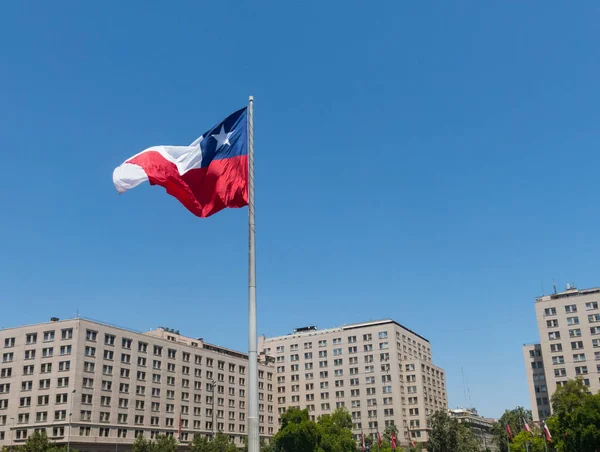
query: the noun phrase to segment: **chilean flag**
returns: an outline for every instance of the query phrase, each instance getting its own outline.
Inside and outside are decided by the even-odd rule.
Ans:
[[[113,182],[118,192],[122,193],[146,181],[153,185],[159,185],[165,188],[168,193],[178,199],[190,212],[199,217],[208,217],[225,208],[238,208],[248,205],[248,140],[247,107],[237,111],[199,137],[190,146],[156,146],[148,148],[128,159],[113,171]]]
[[[552,437],[548,427],[545,422],[546,421],[542,421],[543,423],[543,427],[545,435],[545,437],[548,442],[552,442]]]

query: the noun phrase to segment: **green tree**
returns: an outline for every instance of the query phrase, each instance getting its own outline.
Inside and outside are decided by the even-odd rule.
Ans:
[[[480,452],[480,446],[479,442],[474,433],[470,425],[465,423],[457,423],[457,433],[456,431],[458,445],[457,452]]]
[[[356,448],[356,444],[352,436],[352,419],[350,413],[342,407],[335,410],[331,415],[327,414],[322,416],[318,419],[317,426],[319,430],[320,436],[319,450],[325,452],[354,452]]]
[[[207,436],[199,434],[195,434],[192,441],[188,447],[190,452],[212,452],[212,450],[209,438]],[[134,448],[133,452],[147,452],[145,451],[136,451]],[[135,442],[134,445],[135,447]]]
[[[152,446],[150,441],[145,439],[144,439],[143,435],[139,435],[135,440],[132,446],[132,448],[133,452],[151,452]]]
[[[228,436],[221,432],[217,432],[213,441],[211,441],[211,452],[237,452],[237,448],[233,442],[231,442]]]
[[[558,387],[551,399],[554,416],[546,422],[553,436],[553,444],[558,452],[574,451],[583,452],[594,452],[600,449],[600,394],[591,394],[588,389],[580,379],[568,380],[565,385]]]
[[[24,445],[17,448],[13,447],[13,451],[26,452],[61,452],[65,450],[67,446],[59,446],[57,445],[49,439],[45,431],[40,432],[35,432],[28,437]],[[74,450],[76,449],[71,448],[72,452],[78,452]]]
[[[457,420],[453,418],[444,410],[440,410],[431,415],[430,420],[430,428],[429,439],[426,447],[429,450],[434,450],[437,452],[456,452],[458,449],[457,436],[458,424]]]
[[[499,420],[494,426],[492,430],[495,442],[500,452],[508,452],[508,436],[506,430],[506,423],[510,426],[513,436],[518,435],[524,427],[523,420],[526,420],[531,426],[531,411],[519,406],[511,410],[506,410]]]
[[[465,423],[459,423],[457,419],[452,417],[445,411],[441,410],[433,414],[430,418],[430,426],[429,441],[425,444],[428,450],[439,452],[480,452],[480,445],[469,424]]]
[[[173,436],[169,435],[159,435],[155,441],[151,443],[151,452],[177,452],[177,442]]]
[[[511,444],[510,447],[511,452],[545,452],[545,448],[544,439],[539,435],[532,434],[524,430],[523,430],[516,435],[515,435]]]
[[[316,450],[320,441],[320,432],[315,422],[311,421],[307,410],[301,410],[297,408],[290,408],[281,416],[281,428],[273,439],[275,452],[307,452]]]

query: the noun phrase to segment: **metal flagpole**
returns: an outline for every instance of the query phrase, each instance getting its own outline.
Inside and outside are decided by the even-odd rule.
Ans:
[[[250,95],[248,107],[248,199],[249,260],[248,273],[249,278],[248,293],[248,356],[249,360],[248,391],[248,452],[259,452],[260,443],[259,434],[258,389],[257,335],[256,290],[256,268],[255,235],[254,188],[254,159],[253,126],[253,107],[254,99]]]

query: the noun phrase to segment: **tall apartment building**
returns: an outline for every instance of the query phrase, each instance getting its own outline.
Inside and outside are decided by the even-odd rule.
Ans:
[[[534,301],[540,339],[540,344],[527,344],[523,346],[533,417],[536,422],[551,415],[550,398],[558,386],[566,383],[568,379],[581,378],[584,383],[594,393],[600,391],[600,288],[596,288],[579,290],[569,284],[564,292],[541,296]]]
[[[418,442],[427,441],[428,416],[438,410],[447,410],[447,400],[444,371],[432,363],[431,347],[428,340],[394,321],[389,319],[320,330],[315,327],[300,328],[285,336],[259,339],[259,350],[275,360],[275,393],[279,415],[290,407],[307,408],[314,420],[323,414],[332,413],[337,407],[346,407],[353,417],[353,432],[357,441],[362,433],[375,437],[378,431],[382,433],[388,425],[395,424],[399,431],[399,437],[405,444],[411,439]]]
[[[144,334],[84,319],[55,320],[48,323],[0,330],[0,445],[21,444],[36,430],[45,430],[52,440],[63,444],[70,440],[72,446],[83,452],[91,452],[131,448],[131,444],[139,434],[151,439],[160,434],[177,436],[183,444],[190,441],[195,433],[210,435],[217,431],[223,432],[240,446],[247,431],[246,413],[248,356],[244,354],[206,343],[202,340],[182,336],[173,330],[160,328]],[[274,367],[263,359],[259,364],[259,389],[260,435],[267,437],[274,435],[277,426],[274,393]]]

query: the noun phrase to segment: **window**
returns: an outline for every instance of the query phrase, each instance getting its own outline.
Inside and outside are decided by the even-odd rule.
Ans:
[[[557,319],[550,319],[552,320],[547,320],[546,323],[548,328],[558,327],[559,326],[558,321]]]
[[[12,362],[14,358],[14,354],[11,352],[9,353],[4,353],[3,356],[3,363]]]
[[[113,360],[114,356],[114,352],[111,350],[104,350],[104,359],[107,360]]]
[[[600,334],[600,327],[590,327],[590,334],[592,335],[596,335]]]
[[[549,332],[548,334],[549,340],[556,340],[560,339],[560,332],[556,331],[557,332]]]
[[[546,316],[556,315],[556,308],[546,308],[545,311],[544,310]]]
[[[568,317],[567,320],[567,324],[570,325],[578,325],[579,323],[579,319],[576,315],[575,317]]]
[[[44,341],[44,342],[53,341],[55,337],[55,332],[53,331],[47,331],[43,333]]]
[[[570,329],[569,332],[569,337],[581,337],[581,331],[578,327],[577,329]]]
[[[592,302],[589,302],[585,304],[586,310],[594,310],[598,309],[598,302],[596,301]]]
[[[86,340],[95,342],[97,339],[97,331],[89,330],[90,329],[86,330]]]
[[[578,354],[573,354],[573,360],[574,362],[578,362],[585,361],[586,360],[585,355],[585,353],[580,353]]]
[[[68,395],[67,393],[58,393],[60,394],[56,394],[56,404],[62,404],[67,403]]]
[[[28,366],[24,366],[23,370],[23,374],[26,376],[29,375],[33,375],[34,371],[34,365],[26,365]]]
[[[96,353],[96,351],[95,347],[86,346],[84,352],[85,356],[92,357],[94,357]]]
[[[85,363],[84,361],[84,372],[89,372],[93,373],[95,370],[95,363],[86,361]]]
[[[127,364],[129,364],[131,360],[131,355],[129,354],[122,353],[121,356],[121,362]]]
[[[15,338],[13,337],[11,338],[6,338],[4,342],[4,348],[8,348],[16,346],[15,345]]]
[[[42,348],[42,357],[52,357],[53,355],[53,347]]]
[[[156,346],[156,344],[153,348],[153,354],[156,356],[162,356],[162,347],[160,346]]]
[[[564,349],[562,349],[562,344],[558,343],[559,344],[551,344],[551,352],[560,352]]]
[[[583,341],[573,341],[575,342],[571,342],[571,346],[572,350],[575,350],[584,348]]]
[[[61,339],[63,340],[67,340],[72,339],[73,335],[73,329],[71,328],[67,328],[69,329],[62,329],[61,332]]]
[[[12,373],[12,368],[2,368],[0,371],[0,377],[2,378],[6,378],[11,377]]]
[[[37,333],[31,333],[26,335],[26,344],[28,345],[35,344],[37,341]]]
[[[589,323],[593,323],[600,322],[600,314],[590,314],[592,315],[588,315],[588,321]]]

